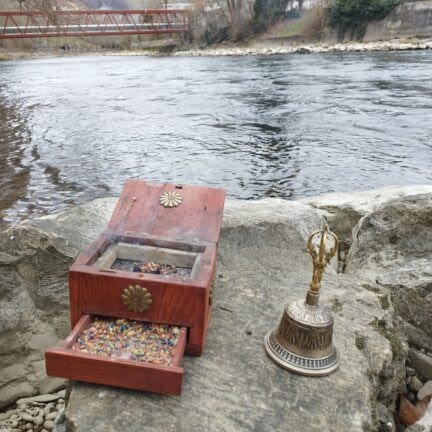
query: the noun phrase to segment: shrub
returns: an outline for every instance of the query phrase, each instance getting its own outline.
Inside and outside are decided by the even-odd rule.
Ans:
[[[350,31],[350,37],[360,39],[364,36],[368,22],[385,18],[400,2],[400,0],[336,0],[329,8],[329,22],[332,27],[337,29],[339,38],[343,38]]]

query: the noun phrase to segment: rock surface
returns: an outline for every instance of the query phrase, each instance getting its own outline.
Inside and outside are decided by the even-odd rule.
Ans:
[[[366,215],[360,220],[353,233],[353,242],[348,258],[347,273],[360,274],[373,280],[380,275],[410,266],[422,270],[420,266],[424,259],[430,259],[432,239],[432,194],[419,194],[388,202],[384,204],[374,211]]]
[[[393,305],[398,314],[406,321],[422,331],[430,338],[432,337],[432,328],[431,324],[432,316],[432,263],[429,258],[424,258],[410,261],[396,270],[382,274],[377,277],[377,283],[385,287],[389,288],[392,299]],[[432,230],[432,224],[430,229]]]
[[[313,379],[288,373],[269,360],[263,348],[263,340],[266,333],[278,324],[285,302],[304,297],[311,274],[311,259],[305,252],[305,244],[308,234],[323,222],[319,212],[301,203],[278,200],[265,200],[258,202],[227,202],[224,224],[219,252],[219,264],[213,313],[205,352],[201,358],[185,357],[184,364],[186,373],[182,396],[168,397],[85,384],[74,384],[66,413],[69,427],[75,431],[113,432],[118,430],[141,431],[268,431],[285,430],[330,431],[363,431],[366,426],[375,423],[372,401],[376,399],[376,391],[370,380],[370,373],[378,378],[384,369],[391,367],[393,356],[391,344],[379,331],[376,320],[385,321],[389,313],[382,308],[377,296],[366,290],[352,278],[327,272],[322,299],[336,310],[335,341],[341,356],[341,366],[337,373],[321,379]],[[361,349],[356,345],[360,336],[365,342]]]
[[[298,200],[303,203],[308,204],[315,208],[325,211],[325,216],[329,223],[331,229],[338,235],[340,240],[351,240],[352,234],[352,230],[357,224],[362,217],[376,210],[383,204],[396,200],[401,200],[410,196],[428,193],[432,193],[432,185],[425,185],[421,186],[389,186],[378,189],[353,193],[330,193],[315,197],[309,197]]]
[[[0,233],[0,408],[10,404],[21,397],[53,391],[65,385],[65,380],[47,377],[45,373],[44,348],[57,344],[58,339],[64,338],[69,333],[69,309],[67,285],[67,271],[74,257],[91,242],[106,225],[112,211],[116,199],[102,199],[56,216],[46,217],[22,224]]]
[[[227,201],[219,255],[214,308],[206,350],[201,358],[185,357],[184,364],[186,372],[182,397],[167,397],[85,384],[74,384],[66,414],[69,426],[75,431],[159,431],[163,430],[250,431],[298,430],[319,431],[356,431],[373,430],[386,419],[391,422],[396,393],[404,391],[405,374],[404,365],[407,347],[392,326],[395,311],[403,315],[400,327],[412,329],[410,340],[420,333],[430,337],[425,318],[419,321],[410,320],[391,292],[415,294],[418,308],[422,308],[421,296],[428,292],[423,281],[429,277],[425,264],[420,278],[417,268],[431,257],[431,193],[425,194],[431,186],[386,189],[342,196],[337,194],[291,202],[270,198],[257,202]],[[44,372],[43,349],[65,337],[69,330],[68,315],[67,270],[73,258],[105,228],[117,199],[102,199],[59,215],[21,224],[0,234],[0,408],[22,397],[51,391],[64,381],[46,377]],[[293,375],[279,368],[268,359],[263,348],[264,334],[277,325],[285,303],[304,296],[311,276],[311,258],[304,252],[308,233],[322,225],[324,215],[338,233],[346,236],[355,224],[353,245],[348,255],[347,267],[349,274],[336,274],[331,267],[326,272],[321,300],[331,306],[335,314],[335,343],[341,355],[341,368],[330,377],[314,379]],[[427,338],[424,346],[417,347],[432,350]],[[375,406],[384,407],[378,414]]]

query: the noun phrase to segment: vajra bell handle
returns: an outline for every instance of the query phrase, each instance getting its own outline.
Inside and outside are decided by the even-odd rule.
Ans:
[[[307,244],[307,249],[313,260],[313,273],[312,280],[309,286],[309,292],[315,296],[318,296],[324,271],[326,266],[337,251],[339,242],[337,237],[334,233],[330,231],[327,223],[324,228],[325,229],[314,231],[309,238]],[[319,247],[314,243],[314,239],[320,236],[320,242]],[[333,245],[328,248],[329,240],[333,240]]]

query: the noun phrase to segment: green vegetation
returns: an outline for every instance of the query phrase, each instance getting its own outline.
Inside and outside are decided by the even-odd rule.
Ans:
[[[356,333],[356,337],[355,342],[356,346],[360,351],[364,349],[366,345],[366,343],[367,337]]]
[[[362,284],[363,288],[367,290],[378,294],[379,293],[381,292],[379,288],[377,287],[375,287],[369,284]]]
[[[255,31],[260,32],[266,30],[270,26],[274,24],[279,20],[285,16],[285,11],[287,6],[288,0],[255,0],[254,5],[254,23]]]
[[[342,304],[338,298],[336,296],[332,301],[333,304],[332,305],[331,309],[334,313],[338,313],[342,311]]]
[[[390,305],[389,295],[388,294],[384,294],[386,295],[379,296],[379,300],[382,308],[384,310],[389,309]]]
[[[400,0],[336,0],[329,8],[329,20],[330,26],[337,29],[340,40],[348,33],[351,38],[356,38],[360,39],[364,36],[368,22],[385,18],[400,2]]]
[[[404,359],[406,354],[403,345],[401,341],[394,331],[390,330],[387,325],[385,321],[381,319],[376,319],[374,324],[378,332],[388,340],[392,350],[394,360],[400,360]]]

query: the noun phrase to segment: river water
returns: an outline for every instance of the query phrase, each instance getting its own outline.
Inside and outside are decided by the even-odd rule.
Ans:
[[[0,62],[0,222],[7,223],[58,211],[97,197],[118,195],[126,178],[222,186],[231,197],[246,199],[274,196],[289,199],[327,192],[361,190],[392,184],[432,184],[432,51],[294,55],[257,57],[158,58],[146,57],[78,57]]]

